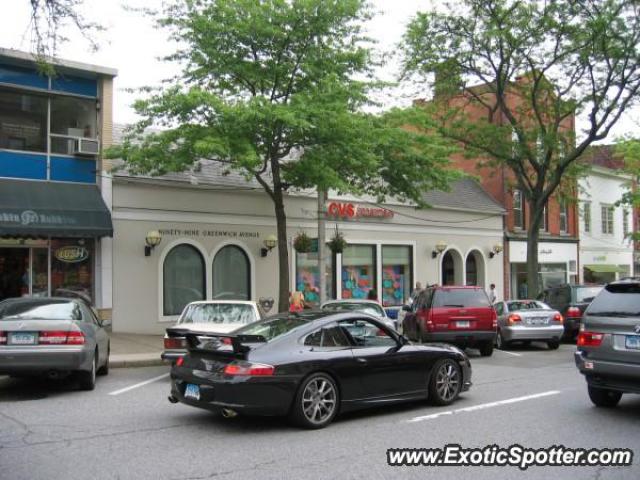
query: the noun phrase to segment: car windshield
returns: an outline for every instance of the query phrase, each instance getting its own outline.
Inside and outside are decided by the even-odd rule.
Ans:
[[[538,309],[550,309],[550,307],[543,303],[538,301],[534,301],[518,301],[508,302],[509,311],[537,310]]]
[[[575,288],[575,303],[589,303],[599,294],[603,287],[599,286],[594,287],[579,287]]]
[[[188,305],[179,320],[178,324],[199,323],[213,323],[220,324],[249,323],[258,320],[255,313],[255,310],[252,305],[237,303],[210,303],[205,304],[194,304]]]
[[[253,323],[237,330],[234,334],[241,335],[259,335],[263,337],[268,341],[272,340],[293,330],[307,324],[309,320],[299,315],[294,316],[289,315],[285,316],[279,317],[274,317]]]
[[[384,317],[385,315],[384,311],[381,306],[376,303],[372,302],[335,302],[333,303],[329,303],[322,306],[322,310],[335,312],[352,311],[356,311],[361,312],[378,317]]]
[[[82,320],[81,311],[78,304],[74,302],[33,302],[21,301],[19,302],[6,302],[0,305],[0,319],[5,321],[16,320],[34,319],[41,320]]]
[[[621,283],[619,284],[610,284],[603,288],[599,295],[594,299],[586,311],[587,315],[600,316],[640,316],[640,284],[636,283]]]
[[[466,288],[467,289],[450,289],[436,290],[434,295],[433,306],[436,307],[457,307],[461,308],[466,307],[486,307],[490,306],[489,300],[486,294],[483,290]]]

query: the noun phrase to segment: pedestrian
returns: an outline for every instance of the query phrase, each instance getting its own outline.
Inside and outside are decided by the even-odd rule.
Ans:
[[[304,310],[305,306],[304,296],[301,291],[296,291],[291,294],[290,300],[289,311],[292,312],[298,312]]]
[[[497,299],[497,295],[495,289],[495,284],[491,283],[493,284],[490,284],[489,298],[490,302],[492,305],[496,303]]]
[[[378,297],[377,298],[377,293],[375,289],[370,289],[368,293],[367,298],[369,300],[373,300],[377,301]]]
[[[422,285],[420,281],[416,282],[414,290],[411,292],[410,297],[410,303],[413,303],[417,297],[422,291]]]

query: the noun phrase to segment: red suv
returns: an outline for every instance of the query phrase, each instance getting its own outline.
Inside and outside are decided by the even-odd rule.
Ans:
[[[479,349],[482,356],[488,356],[492,355],[497,328],[497,315],[487,296],[486,292],[480,287],[474,286],[432,286],[420,293],[405,316],[403,323],[403,333],[413,340],[427,342],[442,342],[451,343],[461,347],[474,347]]]

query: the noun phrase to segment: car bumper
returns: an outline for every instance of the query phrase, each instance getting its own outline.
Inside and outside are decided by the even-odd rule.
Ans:
[[[298,377],[285,376],[263,377],[226,377],[220,374],[174,366],[171,373],[171,396],[182,403],[216,412],[226,409],[234,410],[239,413],[266,416],[283,416],[289,412],[300,380]],[[200,399],[185,398],[184,394],[188,383],[199,385]]]
[[[187,354],[187,350],[166,350],[161,354],[161,358],[164,362],[168,363],[172,363],[174,362],[179,358],[184,356]]]
[[[496,335],[496,331],[449,331],[445,332],[427,332],[423,333],[423,340],[426,342],[436,342],[449,343],[461,346],[472,346],[479,343],[492,342],[495,340]]]
[[[0,348],[0,374],[31,373],[39,373],[53,371],[90,370],[93,362],[93,351],[83,347],[69,346],[49,346],[19,347],[8,346]]]
[[[563,325],[555,325],[553,326],[538,327],[512,326],[502,327],[500,330],[505,341],[536,340],[548,341],[553,340],[560,340],[564,332],[564,328]]]
[[[595,387],[611,389],[623,392],[636,393],[640,393],[640,364],[634,364],[590,359],[584,352],[579,350],[574,353],[575,363],[580,372],[585,376],[588,384]]]
[[[569,336],[569,337],[577,335],[580,327],[581,322],[581,318],[573,318],[569,317],[564,319],[564,332],[565,336]]]

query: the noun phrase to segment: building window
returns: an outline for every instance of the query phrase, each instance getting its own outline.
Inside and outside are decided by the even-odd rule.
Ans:
[[[0,91],[0,148],[6,149],[46,153],[47,149],[47,98],[42,96],[4,91]]]
[[[568,203],[565,199],[559,203],[559,210],[560,208],[559,217],[559,225],[561,233],[568,233]]]
[[[250,281],[250,263],[247,255],[242,248],[235,245],[229,245],[220,249],[215,256],[213,263],[213,300],[251,300]]]
[[[61,154],[74,155],[76,151],[78,138],[96,139],[97,135],[96,126],[97,122],[96,101],[69,97],[52,97],[51,102],[51,152]]]
[[[375,262],[376,254],[376,249],[374,245],[348,245],[344,250],[342,256],[342,270],[341,274],[342,282],[342,298],[366,299],[371,290],[376,291],[376,266]]]
[[[614,207],[610,205],[601,205],[601,216],[602,234],[614,234],[613,216],[614,218]]]
[[[582,214],[583,220],[584,232],[588,233],[591,232],[591,203],[589,202],[585,202],[583,203]]]
[[[548,211],[547,204],[545,204],[543,208],[542,216],[542,220],[540,224],[539,229],[541,231],[548,231]]]
[[[382,302],[384,306],[391,306],[404,304],[411,294],[412,276],[412,251],[410,246],[388,246],[382,246]]]
[[[515,190],[513,193],[513,209],[514,227],[520,229],[524,229],[525,226],[524,221],[523,195],[521,190]]]
[[[93,292],[94,239],[51,239],[51,296],[63,296],[76,295],[91,301],[94,297]],[[39,269],[40,273],[34,280],[34,289],[38,286],[39,293],[43,295],[46,290],[44,252],[42,252]]]
[[[311,305],[319,305],[320,300],[319,291],[318,259],[317,252],[301,253],[296,251],[296,276],[295,280],[296,290],[303,293],[305,302]],[[333,286],[334,257],[327,251],[325,251],[325,288],[326,298],[335,298],[335,294]]]
[[[629,236],[630,232],[629,227],[629,221],[630,215],[629,210],[624,209],[626,210],[623,210],[623,235],[625,239]]]
[[[171,249],[165,258],[163,265],[163,312],[164,316],[179,315],[187,304],[193,301],[203,300],[205,296],[205,266],[203,258],[199,251],[191,245],[181,244]]]

